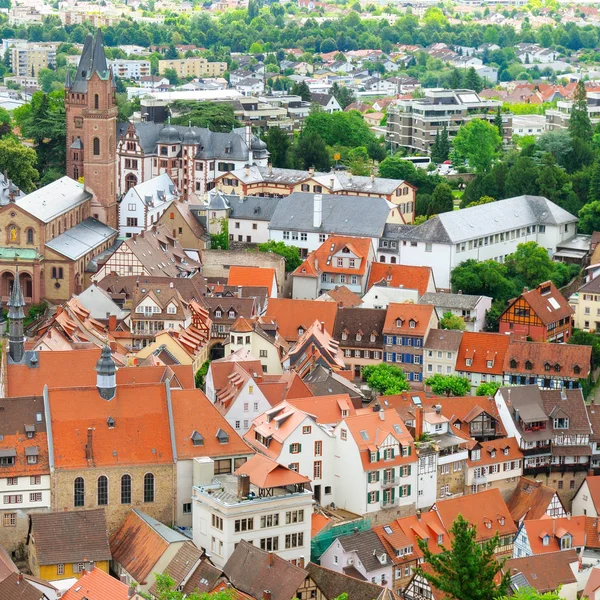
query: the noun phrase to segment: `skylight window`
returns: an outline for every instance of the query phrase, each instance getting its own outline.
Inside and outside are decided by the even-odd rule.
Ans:
[[[368,440],[369,438],[368,432],[366,430],[362,430],[361,429],[360,434],[363,440]]]

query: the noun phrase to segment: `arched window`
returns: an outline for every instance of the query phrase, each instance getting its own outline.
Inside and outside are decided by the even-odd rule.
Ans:
[[[33,244],[34,242],[34,232],[32,228],[28,228],[26,233],[27,237],[27,243],[29,244]]]
[[[85,485],[83,477],[77,477],[74,481],[74,507],[83,507],[85,504]]]
[[[63,269],[64,268],[60,267],[58,269],[58,279],[63,279]]]
[[[100,95],[96,94],[94,96],[94,107],[95,109],[99,109],[99,96]]]
[[[56,279],[57,277],[57,269],[56,267],[52,267],[52,278]]]
[[[125,191],[127,191],[133,187],[137,186],[137,178],[134,174],[130,173],[126,175],[125,180]]]
[[[154,490],[154,476],[151,472],[144,475],[144,502],[154,502],[155,491]]]
[[[93,140],[93,155],[95,156],[99,156],[100,154],[100,140],[98,137],[94,137]]]
[[[106,476],[99,476],[97,484],[97,502],[98,506],[103,506],[108,505],[108,480]]]
[[[78,180],[79,178],[79,171],[78,167],[75,166],[73,169],[73,179]]]
[[[131,504],[131,475],[126,474],[121,477],[121,504]]]

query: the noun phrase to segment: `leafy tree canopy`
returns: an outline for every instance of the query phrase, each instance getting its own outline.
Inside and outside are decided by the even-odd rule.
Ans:
[[[465,396],[469,394],[470,388],[470,381],[466,378],[455,375],[449,375],[435,374],[425,380],[425,384],[430,387],[432,392],[437,395],[454,396]]]
[[[25,192],[30,192],[34,190],[39,174],[35,167],[37,163],[37,156],[35,151],[31,148],[22,145],[14,139],[7,138],[5,139],[0,139],[0,164],[7,173],[8,178],[12,180],[17,186]]]
[[[463,318],[449,311],[444,313],[440,322],[440,328],[450,330],[458,330],[462,331],[465,330],[465,322]]]
[[[286,245],[284,241],[279,241],[269,240],[269,241],[258,245],[258,250],[261,252],[271,252],[282,256],[285,260],[285,268],[286,272],[292,272],[302,264],[299,247]]]
[[[488,122],[480,119],[475,119],[462,126],[455,137],[453,143],[453,150],[457,159],[467,161],[471,167],[477,172],[484,172],[488,170],[497,156],[502,140],[496,127]]]
[[[186,126],[190,124],[195,127],[207,128],[212,131],[223,132],[229,132],[240,124],[234,117],[233,105],[225,102],[213,102],[175,101],[171,109],[174,116],[171,121],[175,125],[182,125]]]
[[[497,390],[501,384],[498,382],[484,382],[479,385],[476,389],[476,396],[488,396],[486,397],[494,396]]]
[[[396,366],[385,363],[381,363],[377,365],[368,365],[363,370],[363,376],[369,387],[379,392],[383,395],[392,395],[399,394],[410,389],[406,376],[402,370]]]

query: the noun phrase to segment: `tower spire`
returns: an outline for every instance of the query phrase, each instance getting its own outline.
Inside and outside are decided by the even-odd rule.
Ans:
[[[19,363],[23,360],[25,339],[24,332],[24,321],[25,315],[24,311],[25,303],[20,284],[18,264],[15,271],[15,277],[8,304],[9,338],[9,355],[13,362]]]

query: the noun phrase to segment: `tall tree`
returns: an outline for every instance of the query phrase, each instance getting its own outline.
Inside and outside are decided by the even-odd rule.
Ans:
[[[306,82],[302,81],[303,82],[296,83],[292,86],[291,93],[293,95],[297,95],[301,97],[303,101],[310,102],[311,100],[311,93],[309,88]]]
[[[498,106],[496,114],[494,120],[494,124],[497,128],[500,135],[503,139],[504,133],[503,122],[501,110],[500,106]]]
[[[455,600],[489,600],[506,594],[510,578],[510,572],[504,573],[496,584],[496,576],[500,574],[505,561],[498,561],[495,556],[495,551],[500,542],[498,533],[491,539],[480,544],[476,540],[476,527],[469,524],[460,514],[451,526],[451,548],[445,548],[437,555],[430,550],[426,539],[417,541],[424,556],[424,562],[428,563],[430,568],[426,571],[420,566],[416,568],[416,573],[425,579],[446,596]]]
[[[589,190],[588,201],[592,202],[595,201],[600,201],[600,157],[598,157],[594,163],[592,170],[590,182],[589,186]]]
[[[280,168],[287,168],[291,166],[291,145],[289,136],[280,127],[271,127],[264,137],[264,140],[270,153],[270,160],[273,167]]]
[[[575,89],[569,122],[569,130],[571,137],[589,143],[592,139],[592,127],[588,111],[587,100],[587,95],[584,82],[581,78],[577,84]]]
[[[438,164],[443,161],[439,160],[440,135],[440,131],[439,128],[436,132],[436,136],[434,141],[430,149],[431,158],[432,162]]]
[[[515,252],[506,257],[505,263],[507,267],[509,276],[516,277],[522,281],[523,285],[531,288],[535,287],[542,282],[551,279],[554,273],[554,267],[555,263],[551,260],[546,249],[540,246],[534,241],[530,241],[518,245]]]
[[[481,77],[477,73],[474,68],[475,67],[470,67],[467,71],[464,80],[464,84],[465,88],[479,92],[483,89],[483,83]]]
[[[37,160],[36,152],[31,148],[21,145],[18,141],[8,138],[6,139],[0,139],[0,164],[7,173],[8,178],[12,180],[17,186],[25,192],[31,192],[35,187],[39,174],[35,167]]]
[[[453,211],[454,207],[454,200],[452,190],[448,184],[444,183],[440,183],[436,187],[432,195],[431,206],[431,214],[439,214]]]
[[[332,86],[331,92],[334,96],[340,105],[342,109],[344,109],[355,101],[355,97],[353,92],[348,88],[335,82]]]
[[[316,133],[305,133],[301,135],[295,148],[295,158],[298,167],[302,169],[308,169],[312,167],[317,170],[326,172],[329,171],[331,164],[330,158],[324,140]]]
[[[439,154],[440,162],[443,162],[449,159],[451,148],[451,146],[446,122],[444,125],[440,135],[440,139]]]
[[[488,170],[491,166],[498,153],[502,140],[496,127],[488,122],[480,119],[474,119],[466,124],[462,125],[454,139],[453,146],[457,158],[468,161],[469,165],[478,172],[483,172]]]
[[[579,212],[579,227],[582,233],[592,234],[596,231],[600,231],[600,200],[586,203]]]

